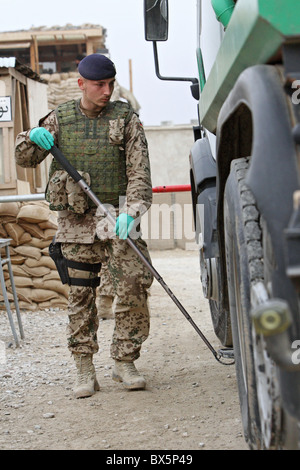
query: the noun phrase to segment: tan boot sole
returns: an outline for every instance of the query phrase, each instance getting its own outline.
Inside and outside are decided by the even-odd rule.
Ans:
[[[120,376],[114,372],[112,374],[112,379],[117,382],[121,382],[126,389],[131,390],[140,390],[145,389],[146,384],[145,380],[141,378],[140,381],[135,382],[137,383],[130,383],[124,382]]]

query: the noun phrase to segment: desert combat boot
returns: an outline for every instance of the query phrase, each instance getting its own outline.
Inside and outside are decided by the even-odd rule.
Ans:
[[[122,382],[124,387],[129,390],[133,390],[144,389],[146,385],[146,382],[143,376],[140,375],[133,362],[128,362],[115,360],[115,364],[114,369],[112,375],[113,380],[120,382]]]
[[[75,398],[84,398],[92,396],[95,392],[100,390],[100,387],[96,377],[95,369],[92,361],[93,355],[91,354],[73,354],[77,370],[77,381],[76,385],[74,389]]]

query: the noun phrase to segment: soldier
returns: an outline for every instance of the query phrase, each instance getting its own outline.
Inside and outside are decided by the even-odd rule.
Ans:
[[[50,168],[46,197],[52,210],[58,211],[58,227],[55,243],[60,244],[62,256],[66,260],[70,289],[68,305],[68,347],[74,357],[77,369],[77,383],[74,390],[76,399],[93,395],[99,388],[93,363],[93,355],[98,351],[97,332],[99,322],[97,317],[96,292],[101,263],[106,263],[116,297],[114,313],[115,323],[111,346],[111,355],[114,360],[113,379],[122,382],[126,389],[145,389],[145,381],[136,368],[134,362],[140,355],[141,345],[149,335],[149,313],[147,303],[147,292],[153,281],[152,275],[126,241],[129,232],[142,252],[150,260],[146,243],[142,240],[139,231],[139,219],[150,207],[152,200],[152,187],[147,143],[141,122],[128,103],[110,100],[114,87],[116,70],[112,61],[101,54],[91,54],[83,59],[78,66],[79,77],[78,84],[82,92],[81,99],[66,102],[40,120],[39,126],[17,135],[15,155],[17,164],[23,167],[35,167],[46,158],[53,144],[57,145],[73,166],[78,170],[102,203],[108,205],[116,219],[115,227],[111,227],[104,216],[99,214],[95,205],[53,158]]]

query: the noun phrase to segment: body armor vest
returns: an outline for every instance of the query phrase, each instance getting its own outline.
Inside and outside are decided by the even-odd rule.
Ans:
[[[125,143],[125,126],[132,116],[133,112],[129,104],[119,101],[109,102],[98,117],[94,119],[87,117],[81,113],[79,106],[80,100],[73,100],[60,105],[56,110],[59,126],[59,148],[68,160],[78,171],[88,173],[90,177],[90,188],[103,204],[119,205],[119,196],[125,196],[127,187]],[[63,169],[54,159],[50,167],[49,180],[54,172]],[[95,206],[93,202],[89,199],[89,207]]]

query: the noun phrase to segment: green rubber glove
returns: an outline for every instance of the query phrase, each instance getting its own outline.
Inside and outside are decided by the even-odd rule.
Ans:
[[[46,129],[42,127],[37,127],[32,129],[29,135],[30,140],[35,143],[39,146],[46,150],[50,150],[51,148],[54,144],[54,139],[50,132]]]
[[[117,235],[121,239],[125,240],[128,237],[131,230],[134,224],[134,218],[128,215],[129,214],[122,213],[117,219],[116,224],[114,230]]]

